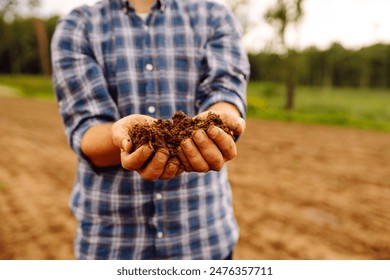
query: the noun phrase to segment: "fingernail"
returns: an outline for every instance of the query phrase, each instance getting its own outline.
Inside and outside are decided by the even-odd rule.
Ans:
[[[190,139],[186,139],[188,140],[184,140],[182,143],[182,145],[185,149],[189,149],[192,148],[192,142],[191,144],[192,140]]]
[[[160,161],[164,161],[168,158],[169,154],[169,152],[167,155],[167,152],[162,150],[160,150],[159,152],[158,150],[156,157],[157,155],[157,157]]]
[[[213,128],[209,129],[208,133],[210,137],[214,138],[218,136],[219,132],[220,131],[216,128],[218,127],[211,127]]]
[[[193,137],[195,140],[195,141],[199,142],[203,141],[205,137],[204,136],[204,132],[203,130],[199,130],[197,131],[196,131]]]
[[[168,172],[174,172],[176,171],[178,167],[177,165],[173,163],[169,163],[167,167]]]

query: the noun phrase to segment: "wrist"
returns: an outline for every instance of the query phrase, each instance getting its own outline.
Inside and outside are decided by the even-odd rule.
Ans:
[[[119,164],[120,160],[119,154],[119,148],[114,145],[112,138],[111,130],[113,123],[105,123],[103,124],[98,124],[88,129],[84,135],[81,141],[81,149],[83,153],[91,162],[93,164],[98,167],[105,167]]]
[[[241,118],[242,117],[237,107],[231,103],[225,102],[220,102],[214,104],[208,108],[208,111],[216,111],[225,113],[229,114],[234,115]]]

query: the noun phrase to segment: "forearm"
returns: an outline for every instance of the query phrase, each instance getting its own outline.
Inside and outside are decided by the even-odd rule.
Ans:
[[[81,149],[83,153],[95,166],[100,167],[106,167],[120,164],[120,151],[118,147],[114,145],[112,138],[112,127],[113,123],[108,123],[104,124],[98,124],[94,126],[87,130],[83,137],[81,141]]]

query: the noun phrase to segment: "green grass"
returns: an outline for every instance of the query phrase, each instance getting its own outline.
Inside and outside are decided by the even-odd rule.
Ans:
[[[348,88],[332,88],[332,89],[308,87],[298,87],[296,91],[295,104],[294,110],[288,111],[283,109],[285,101],[285,90],[284,86],[270,83],[264,83],[250,82],[248,86],[248,116],[266,119],[270,119],[311,123],[317,123],[379,130],[390,132],[390,89]]]
[[[335,88],[329,89],[325,88],[303,87],[298,87],[296,92],[295,107],[293,111],[287,111],[283,109],[285,98],[285,89],[283,85],[276,84],[269,82],[250,82],[248,86],[248,116],[256,118],[291,121],[310,123],[317,123],[377,130],[390,132],[390,89],[348,88]],[[10,88],[20,96],[43,99],[54,100],[51,78],[41,76],[25,75],[16,76],[14,75],[0,75],[0,85]]]
[[[11,88],[20,96],[25,97],[54,100],[54,95],[51,78],[42,76],[28,75],[0,75],[0,85]]]

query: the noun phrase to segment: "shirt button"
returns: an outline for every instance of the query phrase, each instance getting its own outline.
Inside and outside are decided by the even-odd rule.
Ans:
[[[150,114],[154,114],[156,112],[156,108],[153,106],[149,106],[148,109],[147,109]]]
[[[144,30],[146,31],[150,30],[149,29],[148,25],[144,24],[143,27]]]
[[[163,194],[157,193],[155,197],[157,201],[158,200],[160,200],[164,197],[161,195]]]
[[[164,235],[163,232],[158,232],[157,235],[158,240],[159,239],[163,238]]]
[[[154,68],[152,64],[147,64],[145,67],[146,70],[149,71],[153,71]]]

